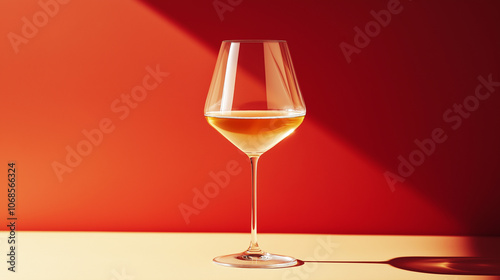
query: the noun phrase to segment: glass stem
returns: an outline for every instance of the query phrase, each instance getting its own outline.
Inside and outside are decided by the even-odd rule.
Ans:
[[[257,237],[257,167],[259,156],[249,156],[251,164],[251,177],[252,175],[251,184],[252,191],[251,198],[251,242],[249,247],[246,253],[253,254],[262,254],[264,253],[260,248],[258,244]]]

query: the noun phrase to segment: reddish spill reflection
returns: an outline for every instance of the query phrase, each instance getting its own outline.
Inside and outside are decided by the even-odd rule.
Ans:
[[[402,269],[418,272],[441,274],[468,275],[500,275],[500,258],[465,257],[400,257],[387,261],[387,264]]]
[[[312,262],[317,263],[333,263],[344,264],[348,263],[357,264],[387,264],[400,269],[417,272],[439,274],[462,275],[486,275],[495,276],[500,275],[500,258],[465,257],[399,257],[390,260],[377,262],[378,261],[300,261],[304,263]]]

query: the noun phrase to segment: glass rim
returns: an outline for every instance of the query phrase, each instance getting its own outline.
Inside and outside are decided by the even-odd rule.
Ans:
[[[221,42],[226,43],[286,43],[286,40],[276,39],[237,39],[235,40],[224,40]]]

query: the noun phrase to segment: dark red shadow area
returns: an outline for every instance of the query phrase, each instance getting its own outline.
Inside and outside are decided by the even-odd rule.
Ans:
[[[464,225],[464,230],[456,234],[500,235],[500,225],[496,222],[500,207],[497,202],[500,195],[500,174],[497,170],[500,165],[500,119],[497,112],[500,107],[499,84],[486,86],[483,80],[500,81],[500,36],[498,31],[500,3],[496,1],[483,1],[476,3],[461,1],[284,1],[168,1],[142,0],[148,5],[175,22],[208,45],[216,52],[224,39],[284,39],[288,41],[298,78],[306,103],[308,115],[333,134],[340,137],[387,170],[403,178],[405,182],[395,181],[394,190],[411,186],[425,197],[449,213]],[[401,168],[412,174],[397,173],[402,161],[411,162],[411,155],[417,164]],[[476,88],[482,84],[481,94],[489,96],[481,101],[475,97]],[[432,141],[432,134],[436,129],[441,132],[441,143]],[[342,52],[341,43],[349,44],[350,51]],[[377,16],[382,25],[371,25]],[[389,19],[386,13],[379,11],[393,9]],[[356,31],[357,26],[364,31],[363,35]]]

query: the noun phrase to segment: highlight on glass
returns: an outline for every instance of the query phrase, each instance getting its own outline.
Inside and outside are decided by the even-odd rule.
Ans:
[[[306,108],[297,81],[287,43],[282,40],[228,40],[222,42],[205,105],[204,114],[209,124],[249,157],[251,165],[251,242],[247,250],[239,253],[216,257],[213,261],[218,264],[235,267],[254,268],[273,268],[286,267],[298,265],[299,261],[292,257],[273,254],[264,251],[259,247],[257,239],[257,166],[260,156],[292,133],[302,122],[306,113]]]

